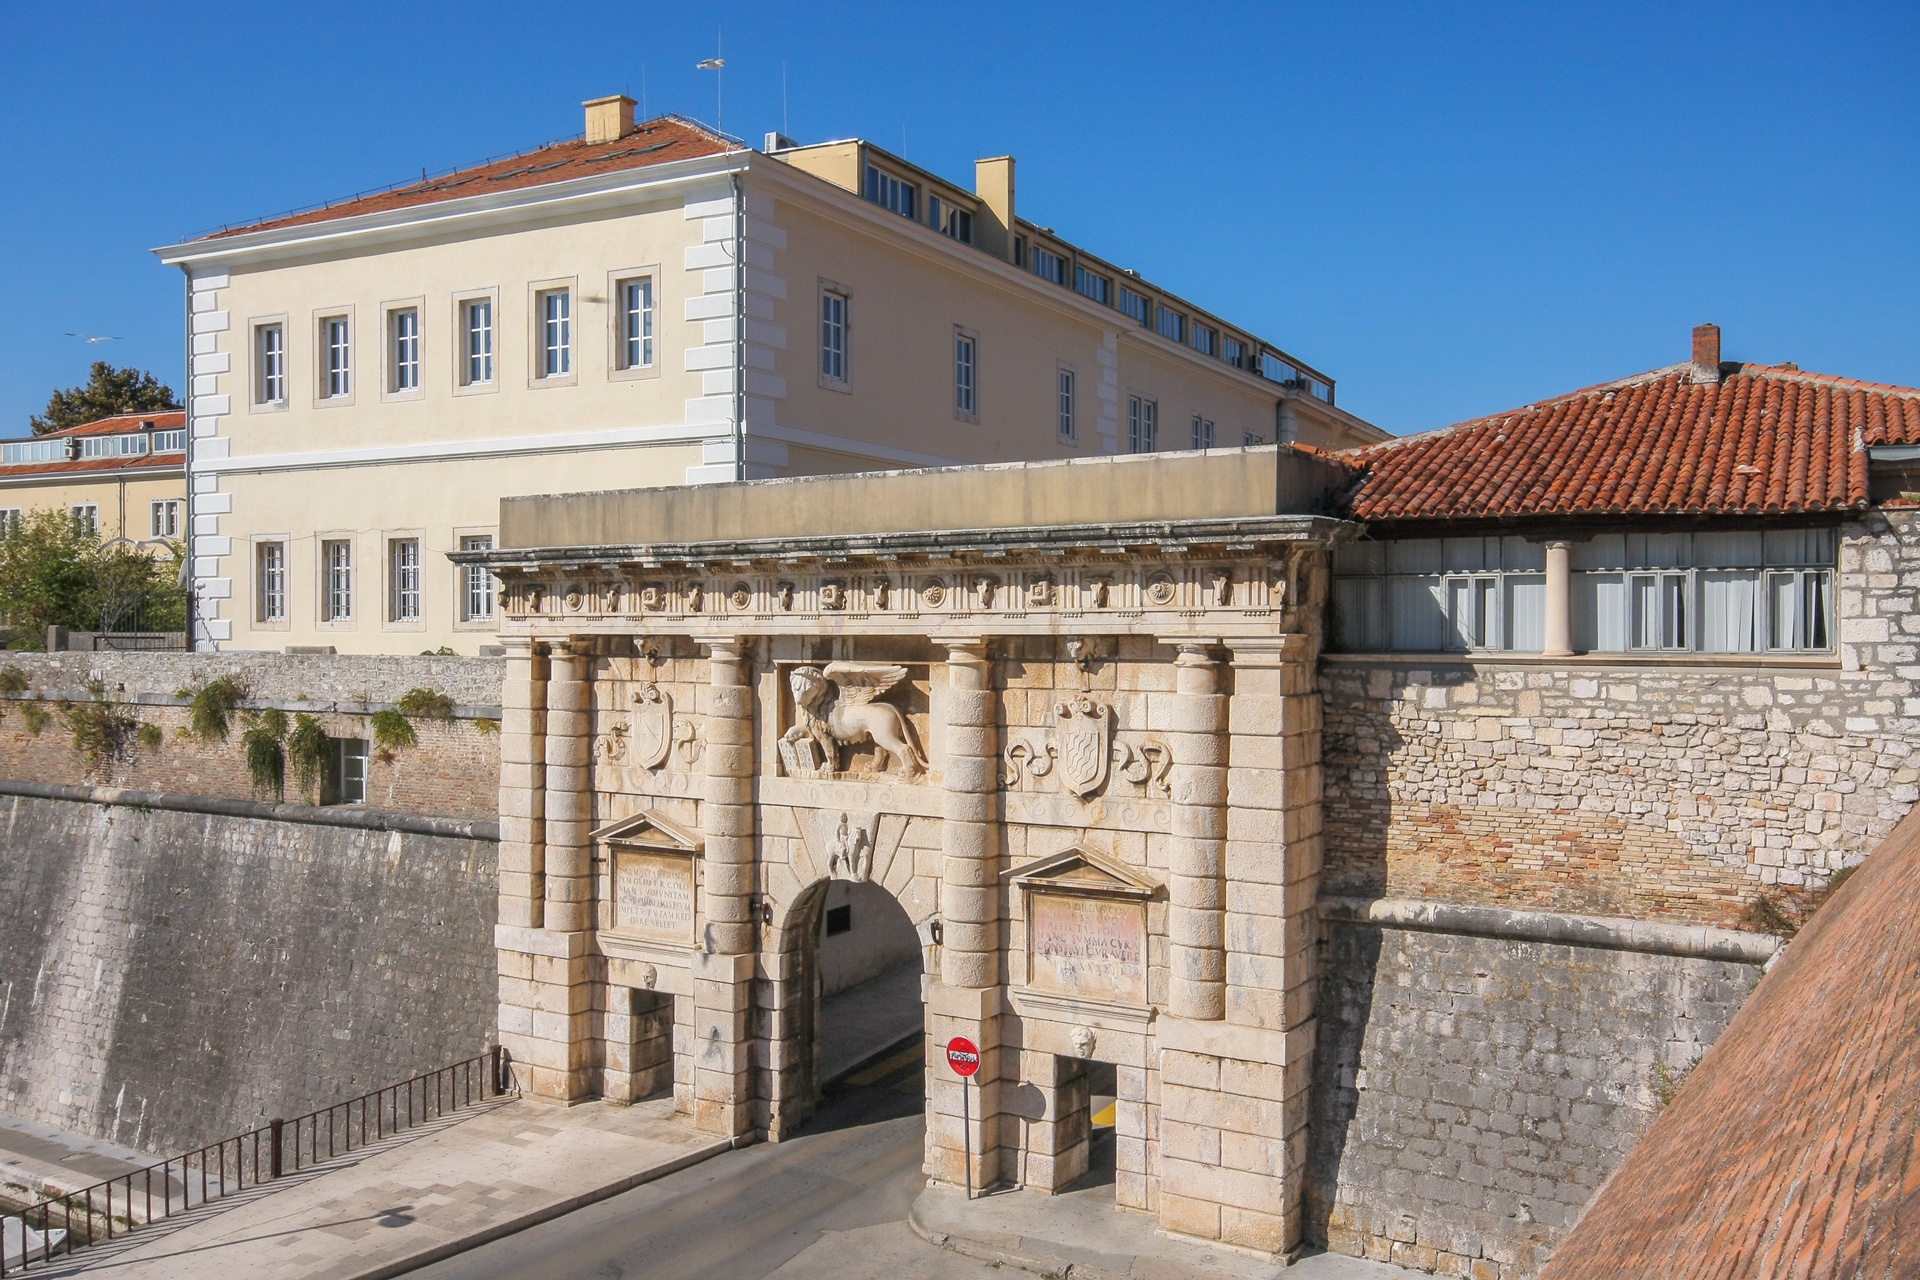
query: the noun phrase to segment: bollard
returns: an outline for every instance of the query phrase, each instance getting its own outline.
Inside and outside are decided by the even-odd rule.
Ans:
[[[494,1044],[488,1048],[490,1086],[488,1091],[483,1092],[483,1096],[497,1096],[505,1091],[502,1082],[502,1050],[500,1045]]]
[[[279,1179],[282,1175],[282,1142],[284,1119],[275,1118],[270,1121],[270,1144],[269,1179]]]

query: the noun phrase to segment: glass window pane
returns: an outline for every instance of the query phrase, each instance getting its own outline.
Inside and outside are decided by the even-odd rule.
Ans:
[[[1388,573],[1438,573],[1442,568],[1442,542],[1437,539],[1397,539],[1386,542]]]
[[[1403,652],[1437,652],[1443,650],[1447,627],[1446,613],[1443,602],[1444,581],[1436,577],[1397,576],[1387,579],[1388,616],[1390,649]]]
[[[1510,576],[1505,579],[1506,586],[1504,647],[1515,652],[1539,652],[1544,649],[1545,581],[1543,576]]]

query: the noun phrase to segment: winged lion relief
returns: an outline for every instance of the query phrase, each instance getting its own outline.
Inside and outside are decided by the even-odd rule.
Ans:
[[[898,707],[879,699],[907,679],[907,667],[887,663],[835,662],[823,666],[806,665],[793,668],[788,675],[797,720],[781,737],[778,751],[790,776],[829,777],[842,773],[847,750],[869,742],[875,750],[874,771],[910,780],[926,774],[929,764],[916,742],[911,724]]]

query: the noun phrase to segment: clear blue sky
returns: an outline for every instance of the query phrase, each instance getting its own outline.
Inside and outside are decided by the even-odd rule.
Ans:
[[[94,355],[150,367],[182,391],[181,279],[146,250],[196,233],[579,133],[581,99],[624,90],[652,107],[714,119],[714,76],[693,69],[724,35],[726,129],[751,140],[783,124],[803,142],[860,134],[962,181],[978,154],[1017,154],[1021,213],[1260,333],[1338,378],[1342,405],[1399,433],[1425,429],[1684,359],[1693,323],[1720,322],[1729,359],[1793,360],[1810,369],[1920,386],[1920,5],[1630,4],[943,5],[358,3],[137,5],[14,2],[0,28],[0,244],[0,432],[16,434],[53,388],[79,382]],[[91,348],[65,331],[122,336]]]

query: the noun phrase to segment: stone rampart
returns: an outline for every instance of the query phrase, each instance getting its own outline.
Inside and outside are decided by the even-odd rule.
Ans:
[[[0,806],[0,1110],[156,1152],[183,1149],[277,1116],[290,1116],[480,1052],[493,1036],[496,984],[493,940],[497,845],[492,840],[337,824],[320,808],[293,822],[194,810],[187,796],[174,809],[7,795]],[[358,809],[341,813],[356,820],[378,816]]]

